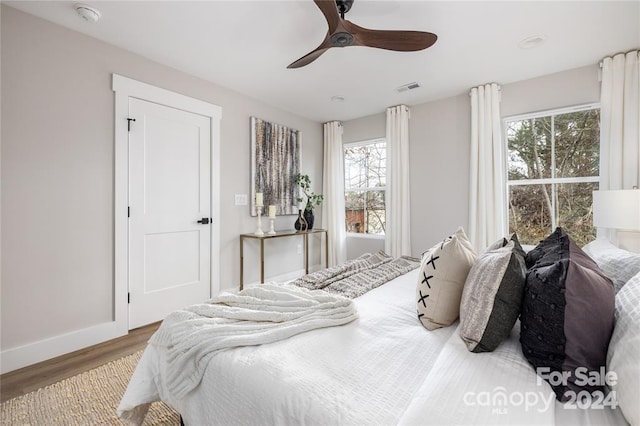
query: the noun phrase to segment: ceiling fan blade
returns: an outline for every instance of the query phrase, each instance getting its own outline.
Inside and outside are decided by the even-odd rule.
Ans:
[[[329,29],[329,33],[333,33],[339,26],[342,20],[338,12],[335,0],[314,0],[314,2],[322,12],[328,24]]]
[[[315,60],[328,50],[332,46],[329,40],[329,33],[327,36],[320,46],[319,46],[314,50],[302,57],[287,66],[288,69],[300,68],[309,64]]]
[[[415,31],[391,30],[374,30],[361,27],[345,19],[342,23],[346,29],[350,31],[354,38],[354,45],[372,47],[389,50],[398,51],[417,51],[425,49],[433,45],[437,39],[437,35],[429,32]]]

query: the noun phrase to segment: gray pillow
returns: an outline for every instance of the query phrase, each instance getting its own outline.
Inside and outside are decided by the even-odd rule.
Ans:
[[[503,238],[488,248],[479,258],[469,272],[464,287],[460,309],[460,323],[459,334],[470,352],[489,352],[495,350],[500,343],[508,337],[519,315],[524,287],[526,270],[525,263],[525,254],[515,233],[508,240]]]

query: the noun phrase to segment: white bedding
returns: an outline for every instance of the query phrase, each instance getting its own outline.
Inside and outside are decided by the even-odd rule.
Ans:
[[[346,324],[357,318],[357,313],[352,300],[317,290],[313,291],[290,285],[265,284],[234,293],[223,292],[206,303],[189,306],[172,313],[164,320],[159,329],[148,342],[157,347],[165,347],[172,368],[162,378],[168,389],[177,399],[183,397],[199,384],[210,359],[220,351],[245,346],[254,346],[278,341],[310,330]]]
[[[598,413],[581,410],[559,413],[555,401],[524,412],[516,404],[506,407],[493,407],[480,404],[477,395],[503,386],[509,392],[535,392],[542,395],[552,395],[551,388],[544,382],[537,384],[535,374],[520,352],[516,332],[493,353],[479,354],[468,352],[456,331],[457,325],[430,331],[423,328],[416,318],[414,296],[418,273],[414,270],[354,300],[360,318],[346,325],[309,331],[274,343],[225,350],[210,359],[200,386],[182,398],[177,398],[169,392],[165,382],[167,349],[151,345],[147,347],[118,409],[136,414],[138,423],[146,411],[146,404],[161,399],[180,412],[186,425],[321,424],[361,425],[422,424],[554,424],[558,418],[562,423],[625,424],[617,409]]]

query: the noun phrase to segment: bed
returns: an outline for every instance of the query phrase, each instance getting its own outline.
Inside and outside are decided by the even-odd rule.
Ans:
[[[636,422],[625,418],[621,410],[606,406],[594,409],[569,409],[557,400],[552,388],[538,377],[523,354],[520,341],[520,323],[516,322],[508,337],[493,352],[471,353],[460,337],[460,322],[428,331],[416,318],[416,283],[420,282],[420,268],[413,265],[385,283],[379,283],[352,299],[358,317],[339,326],[317,328],[266,344],[236,347],[219,351],[208,359],[198,385],[187,392],[176,392],[168,383],[172,365],[166,346],[151,344],[147,346],[118,408],[119,416],[141,424],[151,402],[162,400],[179,412],[186,425],[320,424],[390,425],[459,424],[529,424],[624,425]],[[640,274],[634,278],[640,293]],[[625,354],[625,361],[633,359],[634,354]],[[637,374],[636,365],[626,374]],[[636,393],[637,388],[618,390]],[[639,262],[634,256],[629,262]],[[636,309],[635,320],[640,320]]]

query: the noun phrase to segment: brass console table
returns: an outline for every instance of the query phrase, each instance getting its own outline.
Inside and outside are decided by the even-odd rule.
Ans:
[[[304,243],[303,247],[304,253],[304,258],[305,274],[309,274],[309,252],[308,248],[309,244],[309,234],[324,234],[325,240],[325,267],[328,267],[328,232],[324,229],[312,229],[307,231],[298,231],[292,230],[276,231],[276,235],[268,235],[258,236],[252,233],[242,234],[240,236],[240,290],[243,290],[244,280],[244,243],[245,239],[256,239],[260,241],[260,283],[264,283],[264,241],[270,239],[288,237],[302,236]]]

